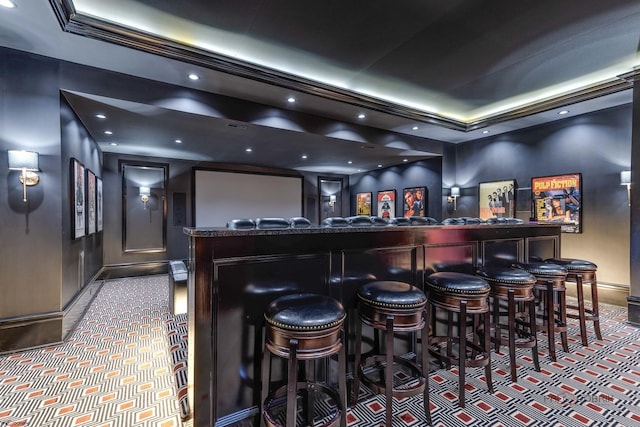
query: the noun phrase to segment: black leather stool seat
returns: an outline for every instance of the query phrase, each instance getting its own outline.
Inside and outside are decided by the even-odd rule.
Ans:
[[[565,267],[568,273],[566,279],[567,282],[576,283],[577,304],[568,304],[567,307],[571,312],[567,313],[567,317],[579,320],[582,345],[588,346],[586,325],[586,321],[592,321],[595,334],[598,339],[602,341],[602,337],[599,320],[599,314],[597,284],[596,274],[597,270],[597,265],[587,260],[567,258],[551,258],[544,261],[548,263],[551,263]],[[585,283],[590,285],[591,291],[591,308],[585,308],[585,302],[583,286]]]
[[[503,329],[507,331],[506,339],[509,351],[511,376],[512,382],[517,382],[516,361],[516,348],[531,348],[533,363],[536,371],[540,371],[536,330],[535,299],[533,289],[537,280],[535,276],[522,269],[505,267],[490,267],[479,268],[477,275],[487,281],[491,287],[490,293],[493,317],[491,327],[494,332],[492,338],[496,351],[500,351],[500,347],[504,338],[502,334]],[[506,302],[506,311],[502,308]]]
[[[272,302],[268,307],[265,313],[265,320],[270,324],[276,327],[285,329],[301,331],[318,330],[330,328],[334,327],[342,322],[345,317],[345,312],[343,306],[335,299],[321,295],[313,294],[293,294],[281,297]]]
[[[373,305],[381,307],[406,308],[412,308],[423,307],[426,303],[426,296],[420,289],[407,283],[395,281],[374,281],[361,286],[358,293],[359,298]]]
[[[463,299],[467,301],[467,313],[473,313],[486,312],[488,309],[488,295],[491,289],[489,284],[481,278],[469,274],[454,272],[439,272],[428,275],[425,284],[431,302],[435,305],[455,312],[459,311],[459,302]]]
[[[597,265],[591,262],[586,260],[565,258],[551,258],[546,260],[543,262],[558,265],[565,267],[569,271],[597,271]]]
[[[567,269],[561,265],[543,262],[531,262],[529,263],[515,263],[514,267],[520,268],[532,274],[537,277],[566,277],[567,273]]]
[[[262,366],[262,385],[261,414],[266,425],[270,427],[278,427],[283,425],[272,410],[286,399],[286,427],[295,427],[297,415],[297,392],[307,390],[306,418],[306,425],[314,425],[315,396],[317,392],[325,393],[337,406],[328,419],[324,421],[323,427],[346,426],[346,360],[343,323],[346,317],[346,313],[341,303],[329,296],[307,293],[298,293],[279,297],[270,303],[264,315],[266,323],[266,335]],[[299,361],[306,361],[329,357],[338,353],[338,368],[337,373],[338,391],[329,386],[328,382],[319,382],[315,377],[315,373],[303,380],[299,380],[296,373]],[[272,354],[288,359],[287,384],[268,394],[270,383],[271,360]]]

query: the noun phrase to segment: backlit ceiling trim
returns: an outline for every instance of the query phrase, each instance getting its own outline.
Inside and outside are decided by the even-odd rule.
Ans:
[[[564,94],[533,102],[468,122],[413,108],[394,102],[366,95],[247,62],[216,53],[193,47],[136,30],[76,13],[72,0],[49,0],[63,30],[67,32],[127,47],[179,61],[288,89],[322,97],[331,100],[420,122],[432,124],[450,129],[466,132],[580,102],[585,101],[631,88],[634,80],[640,78],[640,68],[603,83],[598,83]]]

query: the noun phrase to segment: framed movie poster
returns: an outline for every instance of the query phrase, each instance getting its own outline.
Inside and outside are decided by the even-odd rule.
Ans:
[[[383,191],[378,191],[377,196],[377,204],[378,216],[385,219],[395,218],[395,206],[396,194],[395,190],[385,190]]]
[[[363,193],[356,193],[356,215],[362,215],[371,216],[371,212],[372,192],[365,192]]]
[[[102,183],[102,179],[96,176],[96,220],[97,232],[103,231],[103,202]]]
[[[581,233],[581,211],[581,203],[582,181],[580,173],[540,177],[535,177],[531,179],[532,204],[533,216],[538,223],[557,223],[561,224],[561,231],[567,233]]]
[[[92,171],[87,169],[87,187],[86,210],[87,214],[86,223],[87,230],[86,231],[88,236],[96,232],[96,176]]]
[[[71,169],[70,173],[71,181],[71,205],[72,219],[71,223],[72,231],[72,238],[77,239],[85,235],[85,202],[86,198],[85,187],[85,167],[76,159],[71,159]]]
[[[403,188],[403,217],[419,216],[423,217],[426,216],[426,210],[427,191],[426,187]]]
[[[514,218],[516,209],[516,193],[517,195],[516,181],[512,179],[499,181],[485,182],[479,183],[479,192],[478,196],[479,206],[479,218],[486,220],[490,218]]]

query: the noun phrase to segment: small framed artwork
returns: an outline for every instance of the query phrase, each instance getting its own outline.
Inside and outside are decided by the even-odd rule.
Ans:
[[[72,229],[72,238],[77,239],[85,235],[85,203],[86,199],[85,186],[85,166],[76,159],[71,159],[71,169],[70,173],[71,181],[71,205],[72,219],[71,223]]]
[[[86,210],[87,214],[86,223],[86,231],[87,235],[95,234],[96,230],[96,176],[92,171],[87,169],[87,187]]]
[[[103,231],[103,197],[102,180],[100,177],[96,177],[96,222],[97,232]]]
[[[479,218],[486,220],[490,218],[514,218],[516,209],[516,196],[517,192],[516,181],[513,179],[500,181],[484,182],[479,183],[479,192],[478,196],[479,206]]]
[[[539,177],[535,177],[531,179],[531,192],[533,215],[534,219],[539,223],[557,223],[561,225],[561,231],[565,233],[581,233],[582,215],[581,205],[582,181],[580,172],[571,174]]]
[[[422,217],[426,216],[427,211],[426,207],[427,193],[426,187],[403,188],[403,217],[420,216]]]
[[[396,194],[395,190],[385,190],[383,191],[378,191],[377,196],[377,208],[378,216],[382,218],[387,219],[393,218],[396,216],[395,212],[395,208]]]
[[[356,193],[356,215],[360,215],[371,216],[371,212],[372,192],[365,192],[363,193]]]

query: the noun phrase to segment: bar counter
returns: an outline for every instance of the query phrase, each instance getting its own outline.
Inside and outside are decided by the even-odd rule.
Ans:
[[[231,230],[223,228],[184,228],[189,238],[188,321],[188,374],[189,400],[195,426],[225,426],[257,414],[260,392],[252,379],[259,378],[262,340],[261,325],[263,312],[270,301],[283,294],[297,292],[314,292],[333,296],[342,302],[347,309],[353,307],[358,286],[370,280],[398,280],[410,283],[423,289],[424,277],[434,271],[456,271],[473,273],[477,267],[498,262],[523,262],[533,256],[543,258],[560,257],[560,226],[544,224],[498,225],[482,225],[363,227],[253,230]]]

